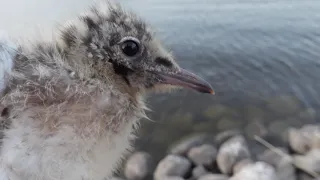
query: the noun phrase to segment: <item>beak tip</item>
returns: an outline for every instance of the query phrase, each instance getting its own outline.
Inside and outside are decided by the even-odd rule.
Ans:
[[[214,90],[211,89],[209,93],[213,95],[215,95],[215,94]]]

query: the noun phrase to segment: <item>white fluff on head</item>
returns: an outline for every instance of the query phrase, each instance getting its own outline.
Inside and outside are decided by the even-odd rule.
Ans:
[[[5,75],[11,71],[13,64],[13,59],[15,55],[17,48],[16,44],[11,40],[6,32],[2,30],[0,30],[0,94],[3,89],[4,89],[5,85]]]
[[[113,8],[111,9],[115,9],[119,8],[119,4],[115,1],[109,0],[95,0],[94,2],[94,6],[98,8],[97,9],[103,16],[107,17],[109,14],[107,13],[109,13],[108,9]]]

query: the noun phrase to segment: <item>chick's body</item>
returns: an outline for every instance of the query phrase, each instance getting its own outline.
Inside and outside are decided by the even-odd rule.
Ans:
[[[19,73],[17,69],[13,70],[14,75],[8,87],[8,91],[2,103],[9,108],[10,114],[8,118],[11,122],[10,128],[5,131],[5,137],[2,144],[1,157],[2,164],[7,165],[3,167],[6,171],[25,179],[99,179],[104,178],[114,167],[129,146],[129,137],[133,130],[131,126],[136,125],[138,119],[144,116],[142,101],[134,101],[128,96],[119,93],[113,86],[93,80],[88,81],[72,78],[72,74],[63,68],[48,64],[43,64],[39,62],[32,62],[27,65],[30,72]],[[49,55],[44,51],[41,58],[60,59],[59,54],[54,58],[55,54]],[[24,54],[31,59],[33,54]]]
[[[132,90],[128,91],[125,83],[115,81],[122,78],[113,74],[113,67],[109,65],[104,66],[104,75],[109,79],[100,79],[92,77],[96,72],[85,63],[81,64],[77,54],[73,55],[64,53],[65,42],[57,42],[34,44],[27,47],[21,46],[14,61],[14,65],[2,97],[2,106],[7,107],[10,114],[2,116],[0,120],[10,122],[8,129],[4,129],[4,135],[1,152],[0,180],[51,180],[55,179],[66,180],[101,180],[109,175],[116,166],[123,155],[130,146],[129,141],[139,119],[144,117],[144,104],[139,94]],[[80,58],[84,61],[89,56],[87,51],[85,56]]]
[[[4,90],[0,89],[1,121],[2,138],[0,156],[0,180],[102,180],[110,176],[116,168],[124,154],[131,148],[130,142],[134,137],[133,133],[137,128],[139,119],[146,118],[145,112],[146,108],[143,99],[145,92],[171,89],[173,85],[193,88],[201,92],[212,93],[212,89],[206,82],[195,75],[180,68],[169,53],[162,48],[159,42],[155,39],[145,23],[133,14],[123,11],[119,5],[102,0],[86,14],[73,21],[62,29],[61,35],[50,42],[31,43],[27,45],[23,44],[17,49],[16,56],[12,59],[13,68],[4,73]]]

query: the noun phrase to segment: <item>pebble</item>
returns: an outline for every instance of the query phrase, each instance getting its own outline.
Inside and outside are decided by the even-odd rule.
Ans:
[[[281,161],[281,159],[285,158],[285,157],[274,151],[269,149],[268,149],[266,150],[265,150],[262,154],[257,157],[260,161],[263,161],[267,163],[276,167],[278,166]],[[276,147],[277,149],[283,153],[288,154],[288,151],[285,149],[280,147]]]
[[[284,154],[268,149],[261,153],[252,156],[257,158],[258,162],[254,162],[251,156],[246,140],[239,130],[231,130],[222,132],[215,136],[213,142],[208,134],[199,134],[184,140],[177,144],[169,151],[173,153],[168,155],[159,162],[153,174],[155,180],[250,180],[320,180],[313,177],[305,172],[313,172],[320,175],[320,125],[306,125],[301,128],[292,128],[288,131],[288,142],[291,149],[298,154],[289,154],[288,149],[280,147],[275,147]],[[150,155],[144,152],[137,152],[130,156],[125,166],[125,176],[127,180],[142,180],[150,176],[151,170],[150,164],[151,164]],[[110,180],[125,180],[119,177],[114,177]],[[276,146],[282,146],[283,144],[275,145],[275,139],[269,141]],[[255,149],[255,152],[260,152],[261,148],[259,150]],[[275,138],[279,137],[280,131],[279,132]]]
[[[275,170],[272,166],[264,162],[258,161],[258,162],[246,166],[237,173],[232,176],[229,180],[278,180]]]
[[[208,174],[204,175],[197,179],[200,180],[228,180],[228,176],[221,174]]]
[[[282,158],[277,167],[276,166],[277,175],[278,179],[281,180],[297,180],[296,174],[296,170],[292,163],[291,159],[286,158]]]
[[[275,167],[276,169],[277,176],[279,180],[296,180],[295,169],[295,168],[292,164],[291,158],[286,157],[288,156],[279,155],[277,152],[267,149],[263,154],[258,157],[259,161],[263,161]],[[288,152],[286,149],[282,148],[276,148],[279,150],[283,153],[288,154]]]
[[[320,125],[316,126],[312,126],[314,127],[313,136],[312,134],[313,138],[311,140],[311,148],[314,149],[320,149]]]
[[[225,117],[218,118],[220,119],[217,121],[216,128],[219,130],[236,129],[240,128],[242,122],[238,120],[236,120],[232,117],[225,116]]]
[[[183,177],[187,174],[190,169],[192,164],[191,163],[187,158],[181,156],[170,154],[160,161],[155,170],[154,175],[154,179],[157,180],[163,180],[164,177],[173,176]]]
[[[240,161],[239,161],[234,165],[233,170],[233,174],[237,173],[238,172],[243,168],[248,165],[253,163],[254,162],[250,159],[244,159]]]
[[[247,146],[246,142],[243,136],[236,136],[228,140],[223,144],[221,146],[218,152],[217,159],[217,164],[220,170],[225,174],[231,174],[233,167],[236,163],[237,162],[243,159],[250,159],[250,153]]]
[[[130,156],[125,165],[124,173],[126,178],[130,180],[141,180],[143,179],[151,173],[151,168],[150,170],[151,162],[151,157],[148,153],[144,152],[136,152]]]
[[[184,180],[184,178],[177,176],[165,176],[167,177],[162,177],[161,180]]]
[[[197,179],[202,176],[209,173],[205,168],[204,166],[196,166],[192,171],[192,177],[193,177]]]
[[[280,115],[289,116],[287,115],[293,114],[297,112],[299,112],[300,106],[298,99],[292,96],[286,95],[282,95],[272,98],[271,97],[268,101],[267,99],[268,103],[267,105],[270,110],[274,112],[272,113],[277,113]]]
[[[245,118],[248,119],[249,122],[260,121],[264,121],[264,120],[266,116],[266,111],[262,109],[257,106],[250,105],[246,107],[246,109]]]
[[[305,171],[310,172],[320,173],[320,149],[312,149],[312,150],[307,153],[308,154],[302,155],[297,155],[293,156],[293,160],[297,168],[301,169]]]
[[[315,148],[320,148],[320,126],[312,125],[306,125],[301,128],[302,129],[291,128],[289,129],[288,134],[288,138],[290,146],[296,153],[304,154],[308,152],[310,149]]]
[[[112,177],[108,180],[125,180],[123,178],[117,177]]]
[[[301,120],[312,120],[316,118],[317,111],[315,109],[311,108],[306,108],[306,109],[302,111],[298,114],[298,118]]]
[[[211,106],[207,108],[204,112],[204,115],[208,118],[212,119],[216,119],[224,115],[225,114],[230,114],[231,110],[229,107],[219,104],[213,106]]]
[[[311,176],[303,172],[299,172],[301,173],[298,173],[297,178],[298,176],[298,180],[320,180],[320,178],[318,178],[318,179]]]
[[[203,145],[196,147],[191,148],[189,152],[188,153],[188,158],[192,161],[197,165],[200,165],[209,166],[213,164],[216,158],[217,154],[217,150],[213,145],[207,144],[203,144]]]
[[[205,134],[198,134],[193,136],[180,141],[180,142],[176,144],[172,147],[170,148],[169,153],[171,154],[182,155],[182,156],[186,155],[189,150],[193,147],[198,146],[204,143],[207,137],[207,135]]]
[[[282,130],[287,129],[288,125],[289,124],[285,121],[280,120],[276,121],[273,121],[273,122],[269,124],[268,128],[269,134],[272,134],[280,137],[282,136],[284,132],[284,131]]]
[[[242,133],[238,130],[234,129],[233,130],[229,130],[223,131],[217,134],[214,139],[215,144],[217,144],[217,146],[221,146],[224,142],[233,137],[241,134]]]
[[[246,135],[252,138],[256,135],[262,137],[266,135],[267,135],[268,131],[265,125],[261,122],[257,121],[254,121],[250,123],[245,127],[245,131]]]

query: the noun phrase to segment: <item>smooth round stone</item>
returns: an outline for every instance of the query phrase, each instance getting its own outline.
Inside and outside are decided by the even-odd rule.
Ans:
[[[287,158],[284,156],[280,155],[276,152],[272,150],[268,149],[266,150],[256,158],[259,159],[259,160],[267,163],[274,166],[275,167],[277,167],[280,163],[283,158]],[[276,147],[278,150],[286,154],[288,154],[288,151],[286,149],[278,147]]]
[[[201,146],[191,148],[189,152],[188,153],[188,158],[192,161],[197,165],[201,165],[208,166],[212,165],[213,163],[216,159],[217,154],[217,150],[213,145],[207,144],[202,144],[204,145],[199,145]]]
[[[300,105],[298,99],[292,96],[282,95],[284,96],[279,96],[272,98],[268,100],[268,105],[267,105],[270,110],[277,113],[281,115],[288,115],[293,114],[299,111],[300,109]]]
[[[160,180],[184,180],[184,178],[177,176],[166,176],[168,177],[164,177]]]
[[[319,180],[320,178],[318,178],[318,179],[304,172],[300,172],[299,174],[298,172],[297,179],[300,180]]]
[[[267,149],[263,154],[258,157],[259,161],[263,161],[275,167],[277,176],[279,180],[296,180],[295,167],[292,165],[291,158],[286,157],[288,156],[279,155],[277,152]],[[286,149],[282,148],[276,148],[286,154],[288,154],[288,152]]]
[[[186,155],[189,150],[193,147],[201,145],[204,143],[205,143],[206,137],[207,139],[207,134],[199,134],[189,137],[185,138],[181,140],[177,143],[172,146],[169,151],[170,154],[182,155],[182,156]]]
[[[287,121],[283,121],[279,120],[278,121],[274,121],[269,124],[268,129],[269,133],[279,136],[281,136],[287,129],[289,125],[285,122]]]
[[[221,174],[208,174],[204,175],[197,179],[200,180],[228,180],[228,176]]]
[[[303,135],[300,131],[299,129],[293,128],[289,128],[288,133],[288,138],[289,144],[291,148],[294,152],[302,154],[306,153],[310,149],[310,145],[309,138],[307,136],[309,135]]]
[[[199,166],[195,167],[192,171],[192,177],[197,179],[202,176],[209,173],[205,168],[204,166]]]
[[[216,104],[218,105],[211,106],[207,108],[204,112],[204,114],[207,118],[214,119],[218,118],[222,116],[231,112],[231,109],[227,107],[220,104]]]
[[[250,153],[245,140],[243,136],[236,136],[224,142],[221,146],[218,152],[217,159],[217,164],[220,170],[225,174],[231,174],[233,170],[233,166],[239,161],[243,160],[244,159],[250,159]]]
[[[107,180],[125,180],[123,178],[117,177],[111,177],[111,178]]]
[[[246,166],[251,164],[254,162],[250,159],[244,159],[240,161],[239,161],[234,165],[233,170],[233,174],[237,173],[238,172]]]
[[[293,165],[291,160],[287,158],[282,158],[277,167],[276,166],[276,171],[278,179],[281,180],[297,180],[296,173],[296,169]]]
[[[246,107],[245,119],[248,119],[249,122],[252,122],[263,121],[265,117],[266,112],[262,109],[256,106],[255,106],[249,105],[251,106]]]
[[[265,136],[268,132],[267,128],[265,126],[262,122],[256,121],[250,123],[245,127],[245,131],[247,135],[248,136],[252,138],[256,135],[261,137]]]
[[[320,149],[312,149],[312,150],[307,153],[308,154],[302,155],[297,155],[293,156],[293,160],[297,168],[301,169],[302,170],[307,170],[307,172],[311,172],[320,173]]]
[[[256,163],[248,165],[243,168],[238,172],[232,176],[229,180],[278,180],[275,169],[270,165],[264,162],[256,162]]]
[[[181,156],[175,155],[170,154],[160,161],[155,170],[154,175],[154,179],[157,180],[163,180],[164,177],[173,176],[183,177],[188,173],[191,168],[191,162],[186,158]]]
[[[214,139],[215,144],[217,144],[217,146],[221,146],[224,142],[233,137],[241,134],[241,132],[240,131],[236,129],[231,129],[233,130],[229,130],[223,131],[217,134]]]
[[[132,154],[127,161],[125,166],[124,173],[127,179],[132,180],[141,180],[148,176],[151,172],[150,165],[151,167],[151,157],[148,153],[144,152],[137,152],[133,154]]]
[[[220,130],[224,130],[233,129],[239,128],[242,122],[236,119],[228,117],[223,117],[219,119],[217,124],[217,128]]]
[[[315,148],[320,148],[320,126],[318,125],[306,125],[301,128],[302,129],[291,128],[289,129],[288,134],[288,139],[290,147],[297,153],[302,154],[303,154],[307,153],[310,149]]]
[[[307,120],[311,120],[315,118],[316,118],[316,110],[312,108],[308,108],[299,113],[298,118],[300,119]]]

